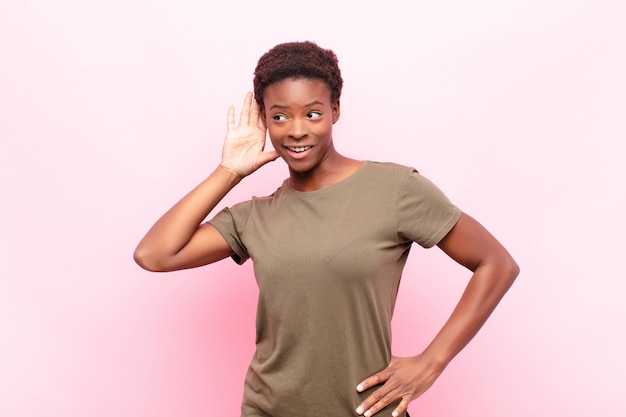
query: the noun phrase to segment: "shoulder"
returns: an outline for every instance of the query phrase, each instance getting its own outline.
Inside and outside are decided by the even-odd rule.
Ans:
[[[377,184],[383,187],[389,187],[388,191],[396,193],[407,187],[408,183],[421,183],[424,179],[416,168],[392,162],[386,162],[366,161],[367,176],[371,181],[372,184]]]
[[[371,161],[369,160],[364,162],[368,168],[382,172],[397,173],[404,173],[408,172],[417,171],[416,169],[412,167],[399,164],[397,163],[391,162]]]
[[[419,172],[415,168],[391,162],[365,161],[365,165],[364,168],[368,171],[368,176],[394,182],[403,182],[414,173]]]
[[[248,200],[242,201],[232,205],[228,209],[229,211],[241,214],[242,215],[248,215],[253,211],[263,210],[273,205],[278,201],[285,198],[290,193],[287,184],[287,179],[272,193],[265,196],[253,196]]]

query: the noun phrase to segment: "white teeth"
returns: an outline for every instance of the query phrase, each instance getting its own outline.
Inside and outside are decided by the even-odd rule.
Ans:
[[[298,153],[303,152],[312,148],[312,146],[300,146],[298,147],[287,147],[288,150]]]

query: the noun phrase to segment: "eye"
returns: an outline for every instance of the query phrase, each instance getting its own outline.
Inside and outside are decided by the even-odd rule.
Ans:
[[[321,117],[322,113],[318,111],[312,111],[308,113],[307,114],[307,118],[310,119],[316,119],[320,117]]]
[[[282,121],[286,120],[286,116],[283,114],[276,114],[272,116],[272,119],[278,121]]]

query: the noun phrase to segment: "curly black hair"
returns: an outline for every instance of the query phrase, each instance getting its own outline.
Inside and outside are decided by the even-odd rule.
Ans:
[[[264,109],[263,100],[265,89],[270,85],[288,78],[309,78],[318,79],[324,82],[331,92],[331,100],[334,104],[339,100],[343,84],[336,54],[331,50],[322,48],[310,41],[290,42],[277,45],[261,56],[254,72],[254,92],[255,98],[261,109]]]

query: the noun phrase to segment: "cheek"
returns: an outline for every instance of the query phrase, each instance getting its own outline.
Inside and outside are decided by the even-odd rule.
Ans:
[[[325,124],[321,124],[317,125],[314,129],[314,132],[317,136],[322,137],[330,136],[332,132],[332,124],[323,123]]]

